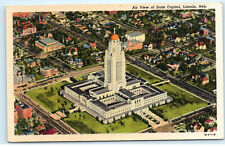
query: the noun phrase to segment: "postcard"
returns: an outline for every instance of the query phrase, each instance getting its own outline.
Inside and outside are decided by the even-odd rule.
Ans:
[[[163,3],[127,4],[61,5],[25,6],[6,6],[7,31],[6,35],[7,45],[7,86],[8,118],[8,142],[76,141],[110,141],[133,140],[182,140],[205,139],[224,139],[223,63],[222,12],[222,3],[202,3]]]

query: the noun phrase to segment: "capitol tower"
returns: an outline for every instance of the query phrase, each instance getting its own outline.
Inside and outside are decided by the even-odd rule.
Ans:
[[[108,50],[105,51],[104,71],[104,87],[106,87],[110,90],[117,92],[118,90],[126,87],[126,78],[125,69],[126,71],[125,62],[125,52],[123,48],[121,46],[121,42],[118,35],[114,33],[111,37],[111,40],[109,41]]]

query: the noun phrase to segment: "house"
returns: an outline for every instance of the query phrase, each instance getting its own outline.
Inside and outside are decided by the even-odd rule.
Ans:
[[[70,50],[71,53],[73,53],[73,55],[78,55],[78,48],[74,47],[71,47]]]
[[[153,44],[151,43],[143,42],[143,48],[150,50],[154,49],[153,48]]]
[[[32,114],[32,110],[31,107],[22,102],[18,102],[20,103],[15,104],[15,108],[19,118],[23,118],[26,119],[31,118]]]
[[[204,78],[200,78],[200,80],[202,83],[202,85],[204,85],[208,83],[209,83],[209,78],[207,77],[202,77]]]
[[[196,56],[194,53],[190,53],[189,52],[188,57],[192,58]]]
[[[168,67],[173,70],[177,71],[180,66],[179,64],[171,63],[172,64],[167,64]]]
[[[199,64],[204,65],[209,64],[209,61],[205,58],[200,58],[199,60]]]
[[[38,132],[42,131],[40,130],[45,130],[46,128],[44,124],[42,124],[38,126],[34,129]]]
[[[125,35],[125,37],[126,37],[128,41],[132,41],[133,40],[143,42],[145,41],[145,34],[141,32],[137,31],[130,33]]]
[[[102,60],[103,59],[99,56],[96,56],[95,59],[97,63],[100,63]]]
[[[66,46],[61,43],[51,38],[43,38],[45,39],[41,39],[37,41],[35,41],[35,45],[39,48],[43,50],[44,52],[48,52],[63,48],[64,46]]]
[[[72,59],[71,57],[67,59],[69,63],[70,64],[74,64],[73,57]]]
[[[144,60],[149,60],[149,56],[150,55],[146,54],[143,56]]]
[[[176,37],[175,42],[175,43],[179,43],[181,40],[181,38],[180,37]]]
[[[83,48],[90,48],[90,46],[89,45],[85,43],[84,45],[83,43]]]
[[[95,49],[97,45],[94,41],[94,43],[90,42],[89,45],[92,49]]]
[[[215,40],[215,38],[208,36],[206,36],[205,39],[209,44],[213,44],[213,43]]]
[[[21,36],[24,36],[36,33],[36,28],[30,21],[24,22],[23,22],[20,24],[18,20],[17,24],[18,30]]]
[[[209,31],[208,29],[202,27],[201,29],[200,27],[200,33],[204,35],[208,35]]]
[[[126,42],[123,44],[126,51],[130,51],[135,50],[142,49],[143,45],[143,43],[139,41],[133,40],[132,41]]]
[[[192,80],[196,80],[201,77],[200,76],[199,74],[198,74],[194,75],[192,75]]]
[[[194,132],[204,132],[204,126],[202,125],[198,122],[196,124],[195,122],[194,128]]]
[[[50,77],[56,75],[60,74],[59,73],[58,69],[51,66],[52,67],[45,67],[40,69],[42,75],[44,75],[46,77]]]
[[[83,67],[83,63],[82,59],[75,59],[74,61],[76,66],[78,67],[76,68],[82,68]]]
[[[24,60],[28,65],[30,67],[40,66],[40,60],[35,61],[34,59],[30,58]]]

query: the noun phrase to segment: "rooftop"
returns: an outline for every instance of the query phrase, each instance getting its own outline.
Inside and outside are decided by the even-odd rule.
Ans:
[[[144,34],[144,33],[137,31],[127,34],[128,36],[132,37]]]

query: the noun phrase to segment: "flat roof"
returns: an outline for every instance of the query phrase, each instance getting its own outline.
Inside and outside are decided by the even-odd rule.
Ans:
[[[131,96],[135,95],[131,92],[125,89],[121,89],[118,91],[129,97],[133,97]]]
[[[105,87],[102,87],[104,86],[91,90],[98,95],[99,94],[101,94],[109,91],[109,89]]]
[[[137,31],[127,34],[128,36],[132,37],[144,34],[144,33]]]

